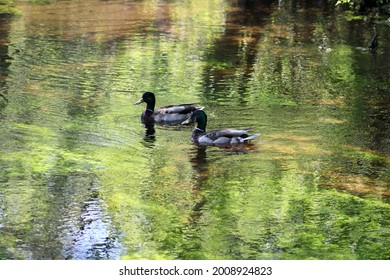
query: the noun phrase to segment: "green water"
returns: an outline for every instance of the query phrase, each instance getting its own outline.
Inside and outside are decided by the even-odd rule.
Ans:
[[[1,18],[0,122],[0,259],[390,259],[390,253],[390,70],[390,26],[381,18],[351,18],[351,14],[332,7],[268,1],[250,5],[250,1],[209,0],[200,5],[198,1],[53,1],[44,5],[15,0],[20,16]],[[145,90],[155,92],[158,105],[198,102],[208,114],[208,130],[228,127],[247,128],[262,135],[250,145],[230,148],[198,147],[190,142],[192,127],[156,127],[155,139],[148,138],[140,122],[143,105],[133,106]],[[379,34],[379,48],[375,54],[364,50],[370,40],[373,25]],[[318,49],[325,33],[330,52]]]

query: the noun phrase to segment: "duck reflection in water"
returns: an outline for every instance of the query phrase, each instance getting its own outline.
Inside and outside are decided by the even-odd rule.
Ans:
[[[196,203],[193,205],[190,217],[191,224],[196,224],[202,216],[205,209],[207,209],[207,199],[202,194],[203,189],[210,184],[207,183],[210,176],[210,164],[214,165],[216,163],[227,156],[234,156],[238,154],[245,154],[249,152],[256,152],[257,150],[256,145],[248,143],[241,144],[218,147],[198,144],[192,146],[189,152],[189,160],[194,171],[193,180],[194,184],[192,188],[192,192],[197,198]]]
[[[146,123],[144,126],[146,130],[145,131],[145,135],[144,139],[146,142],[153,143],[155,140],[155,131],[154,124],[150,124],[146,125]]]
[[[207,146],[193,145],[190,151],[190,162],[192,167],[194,171],[194,179],[193,177],[195,183],[192,189],[194,195],[198,197],[197,201],[192,208],[192,212],[190,218],[191,224],[196,224],[196,223],[202,215],[202,211],[203,207],[207,202],[205,198],[201,196],[201,187],[208,178],[209,174],[209,160],[206,152]]]

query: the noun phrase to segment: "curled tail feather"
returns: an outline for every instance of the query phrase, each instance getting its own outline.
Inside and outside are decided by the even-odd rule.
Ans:
[[[254,139],[260,136],[260,134],[254,134],[249,136],[248,136],[242,139],[241,138],[241,142],[249,141]]]

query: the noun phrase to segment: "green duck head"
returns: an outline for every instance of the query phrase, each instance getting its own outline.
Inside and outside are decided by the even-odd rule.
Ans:
[[[199,129],[205,131],[206,129],[207,121],[207,117],[206,113],[202,110],[201,109],[197,109],[191,113],[191,116],[185,121],[181,124],[188,124],[196,122],[197,124],[197,129]]]
[[[147,109],[154,111],[155,103],[155,95],[151,92],[144,92],[141,99],[133,104],[136,105],[140,104],[144,102],[147,104]]]

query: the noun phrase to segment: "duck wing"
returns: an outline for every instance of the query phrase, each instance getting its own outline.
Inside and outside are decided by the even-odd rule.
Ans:
[[[171,105],[158,108],[155,112],[155,114],[186,114],[190,113],[196,109],[196,104],[194,103],[192,104],[187,104]]]
[[[230,138],[239,137],[244,138],[248,137],[248,130],[242,129],[224,129],[220,130],[217,130],[211,131],[207,133],[207,137],[213,140],[217,140],[219,138]]]

